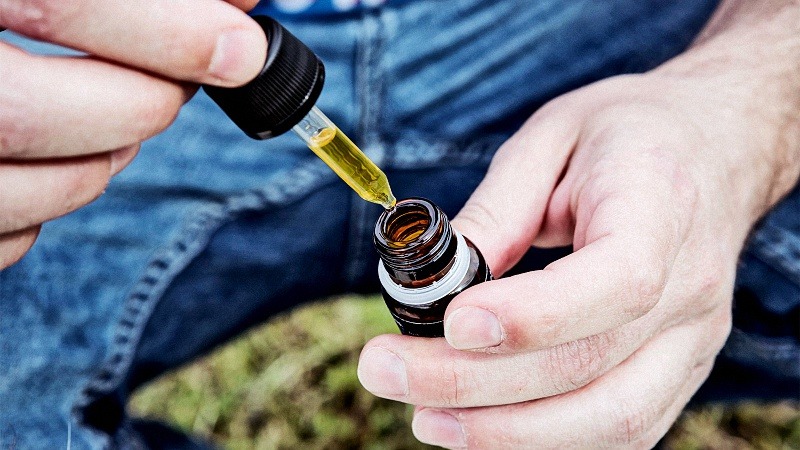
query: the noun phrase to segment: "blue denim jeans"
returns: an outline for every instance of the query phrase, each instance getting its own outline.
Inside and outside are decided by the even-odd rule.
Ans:
[[[69,432],[72,448],[143,448],[155,438],[125,415],[125,402],[133,390],[165,371],[189,361],[277,313],[307,301],[345,292],[377,292],[378,286],[370,234],[381,208],[360,200],[298,140],[289,134],[266,142],[248,140],[201,92],[184,108],[173,127],[146,143],[134,163],[113,180],[103,197],[83,209],[45,225],[36,245],[22,261],[0,273],[0,448],[65,448]],[[481,179],[496,148],[540,105],[563,92],[614,74],[647,70],[682,51],[709,17],[716,1],[564,0],[531,1],[523,8],[517,0],[410,1],[347,15],[280,19],[325,60],[328,77],[319,106],[387,172],[397,197],[428,196],[453,216]],[[743,256],[738,285],[736,327],[715,374],[722,380],[703,389],[710,398],[733,397],[750,381],[749,395],[796,395],[798,374],[797,318],[800,289],[800,193],[794,192],[764,220]],[[539,267],[566,252],[560,250],[530,253],[517,270]],[[54,51],[9,35],[3,38],[34,51]],[[176,438],[163,446],[191,445]]]

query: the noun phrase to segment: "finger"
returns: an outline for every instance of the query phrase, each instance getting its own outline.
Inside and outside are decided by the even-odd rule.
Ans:
[[[663,438],[671,428],[686,406],[692,396],[708,377],[712,370],[713,366],[713,359],[699,365],[693,369],[685,389],[690,391],[688,397],[684,396],[677,396],[667,408],[664,413],[649,430],[645,432],[639,440],[645,448],[656,448],[655,444]]]
[[[445,336],[452,346],[459,349],[493,348],[493,352],[510,352],[545,348],[599,334],[635,320],[650,311],[659,301],[683,236],[683,227],[673,220],[666,205],[671,205],[649,189],[619,181],[615,188],[588,185],[583,190],[588,198],[581,199],[578,207],[575,245],[579,250],[549,265],[543,270],[526,273],[477,285],[461,293],[449,305],[445,317]]]
[[[244,84],[256,76],[262,68],[266,57],[266,39],[260,27],[242,11],[227,3],[216,0],[153,0],[133,2],[122,0],[79,0],[73,1],[51,0],[6,0],[0,3],[0,19],[3,25],[17,32],[33,38],[63,45],[107,59],[160,74],[170,78],[209,84],[231,86]],[[239,0],[236,4],[249,5],[253,2]]]
[[[574,220],[571,213],[570,203],[574,177],[569,176],[559,182],[552,195],[539,232],[532,242],[535,247],[548,248],[564,247],[570,245],[573,241],[575,226]]]
[[[120,149],[110,153],[110,171],[112,177],[116,175],[129,165],[136,156],[141,148],[141,144],[134,144],[134,145]]]
[[[0,217],[0,233],[8,233],[29,228],[72,211],[88,203],[98,197],[104,190],[111,176],[127,164],[136,152],[136,146],[110,154],[103,154],[54,160],[20,161],[0,161],[0,210],[4,211]]]
[[[136,144],[160,132],[174,120],[180,108],[192,93],[191,89],[149,75],[128,70],[105,62],[87,58],[42,57],[30,55],[0,42],[0,152],[0,158],[33,158],[69,156],[107,151]]]
[[[366,389],[378,396],[417,405],[440,407],[470,407],[508,404],[552,396],[580,388],[608,371],[629,356],[646,341],[650,324],[642,323],[608,333],[534,352],[510,355],[457,351],[440,339],[419,339],[397,335],[384,335],[371,340],[362,351],[358,369],[359,380]]]
[[[493,273],[498,277],[516,263],[530,247],[537,233],[551,193],[575,144],[579,127],[562,100],[547,105],[531,117],[527,123],[498,150],[484,179],[452,222],[454,227],[471,240],[480,249]]]
[[[39,225],[30,228],[0,235],[0,270],[8,267],[19,261],[32,246],[38,236],[40,229]]]
[[[659,336],[617,367],[584,388],[567,394],[531,402],[503,406],[469,409],[448,410],[424,409],[416,413],[412,426],[415,434],[421,441],[450,448],[615,448],[619,447],[650,448],[658,439],[664,423],[673,421],[707,374],[707,362],[697,366],[692,349],[698,346],[697,333],[687,328],[671,330]]]
[[[258,4],[260,0],[228,0],[227,2],[234,6],[243,11],[251,11]]]

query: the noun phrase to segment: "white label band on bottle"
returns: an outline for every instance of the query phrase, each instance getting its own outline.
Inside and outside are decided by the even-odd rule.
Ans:
[[[430,286],[415,288],[406,288],[394,282],[388,273],[382,261],[379,261],[378,273],[381,284],[389,296],[406,305],[422,305],[430,303],[441,298],[455,290],[462,282],[469,269],[470,251],[462,235],[458,231],[453,230],[457,243],[455,258],[453,265],[441,279],[433,282]]]

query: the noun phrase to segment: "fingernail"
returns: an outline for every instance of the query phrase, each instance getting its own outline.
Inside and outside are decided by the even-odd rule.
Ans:
[[[137,153],[139,149],[139,145],[135,145],[119,150],[117,150],[111,153],[110,162],[110,175],[113,176],[120,172],[123,168],[127,166]]]
[[[408,395],[408,381],[404,361],[394,353],[380,347],[374,347],[365,351],[361,358],[357,372],[359,380],[364,387],[375,395],[393,397]]]
[[[226,84],[239,85],[246,83],[253,79],[263,67],[264,60],[254,60],[254,54],[261,52],[261,47],[265,46],[265,38],[258,33],[251,30],[236,29],[224,33],[218,37],[213,55],[208,70],[210,76]]]
[[[431,409],[424,409],[416,413],[412,421],[412,430],[417,439],[424,443],[449,448],[466,448],[466,438],[462,427],[457,419],[452,415],[442,411]]]
[[[499,320],[493,313],[482,308],[467,306],[458,309],[448,317],[445,326],[445,336],[450,345],[457,349],[480,349],[499,345],[503,339],[503,331]]]

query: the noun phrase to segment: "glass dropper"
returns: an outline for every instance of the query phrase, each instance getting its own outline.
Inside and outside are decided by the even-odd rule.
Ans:
[[[379,204],[386,209],[390,209],[394,207],[396,199],[392,193],[387,177],[342,131],[315,106],[314,106],[306,116],[296,125],[292,129],[320,159],[324,161],[332,170],[364,200]]]
[[[203,86],[205,91],[246,134],[256,139],[267,139],[283,134],[291,129],[347,184],[363,199],[382,205],[385,209],[391,209],[396,203],[385,174],[329,119],[315,106],[323,88],[325,77],[324,65],[316,54],[275,20],[267,16],[252,16],[253,20],[262,27],[268,44],[266,60],[261,73],[245,85],[234,88]]]

